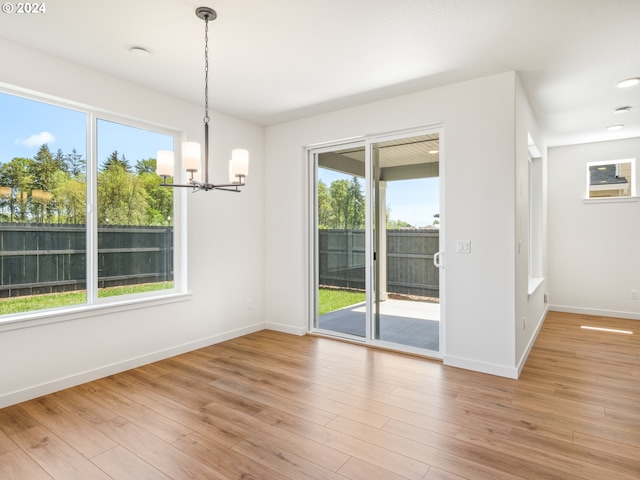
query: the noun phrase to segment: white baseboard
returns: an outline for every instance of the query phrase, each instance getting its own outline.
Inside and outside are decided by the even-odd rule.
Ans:
[[[636,320],[640,320],[640,313],[626,312],[621,311],[605,310],[559,305],[549,305],[549,311],[587,315],[609,317]]]
[[[222,342],[244,335],[265,329],[264,323],[258,323],[250,326],[165,349],[153,352],[101,367],[60,378],[24,389],[0,395],[0,408],[2,408],[29,400],[58,391],[102,378],[151,363]]]
[[[443,364],[445,365],[488,374],[514,379],[518,379],[518,370],[514,367],[510,367],[502,365],[494,364],[448,355],[444,355],[443,360]]]
[[[550,308],[547,306],[538,322],[537,327],[526,348],[519,360],[517,365],[518,379],[520,375],[533,346],[541,329],[547,314]]]
[[[307,333],[308,329],[304,327],[291,327],[293,326],[266,322],[264,329],[270,330],[301,336],[305,335]]]

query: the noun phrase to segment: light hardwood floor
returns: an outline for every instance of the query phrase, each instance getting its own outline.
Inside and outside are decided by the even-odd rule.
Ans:
[[[179,479],[352,479],[356,480],[427,479],[582,479],[603,480],[640,478],[640,321],[549,313],[519,381],[511,380],[443,366],[438,362],[312,336],[301,337],[263,331],[0,410],[0,480]],[[628,330],[631,334],[585,330],[582,325]]]

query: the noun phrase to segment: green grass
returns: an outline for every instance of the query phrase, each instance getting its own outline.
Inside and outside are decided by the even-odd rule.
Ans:
[[[318,314],[320,315],[365,301],[365,293],[361,292],[344,290],[324,289],[319,289],[318,296]]]
[[[79,305],[86,303],[86,291],[75,291],[71,292],[27,296],[4,299],[0,299],[0,315],[12,314],[40,310]],[[319,314],[323,314],[365,301],[365,293],[345,290],[325,289],[319,289]],[[146,284],[107,288],[99,291],[100,298],[153,291],[171,288],[172,282],[162,282]]]
[[[12,314],[19,313],[78,305],[86,303],[86,291],[75,291],[71,292],[26,296],[10,298],[0,300],[0,315]],[[100,289],[98,294],[100,298],[154,291],[172,288],[173,282],[161,282],[155,283],[115,287]]]

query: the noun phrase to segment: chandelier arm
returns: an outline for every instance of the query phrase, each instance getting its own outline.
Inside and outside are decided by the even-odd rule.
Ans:
[[[236,188],[227,188],[219,186],[215,186],[211,189],[220,190],[236,193],[241,193],[241,192],[238,188],[239,186],[234,187]]]

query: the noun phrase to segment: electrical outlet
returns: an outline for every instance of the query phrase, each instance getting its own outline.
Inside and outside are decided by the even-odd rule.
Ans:
[[[633,290],[630,291],[630,298],[633,300],[638,300],[638,290],[633,289]]]
[[[526,330],[526,317],[523,317],[522,325],[523,331]]]
[[[247,310],[252,310],[253,306],[253,304],[252,299],[247,299],[246,302],[246,306]]]

